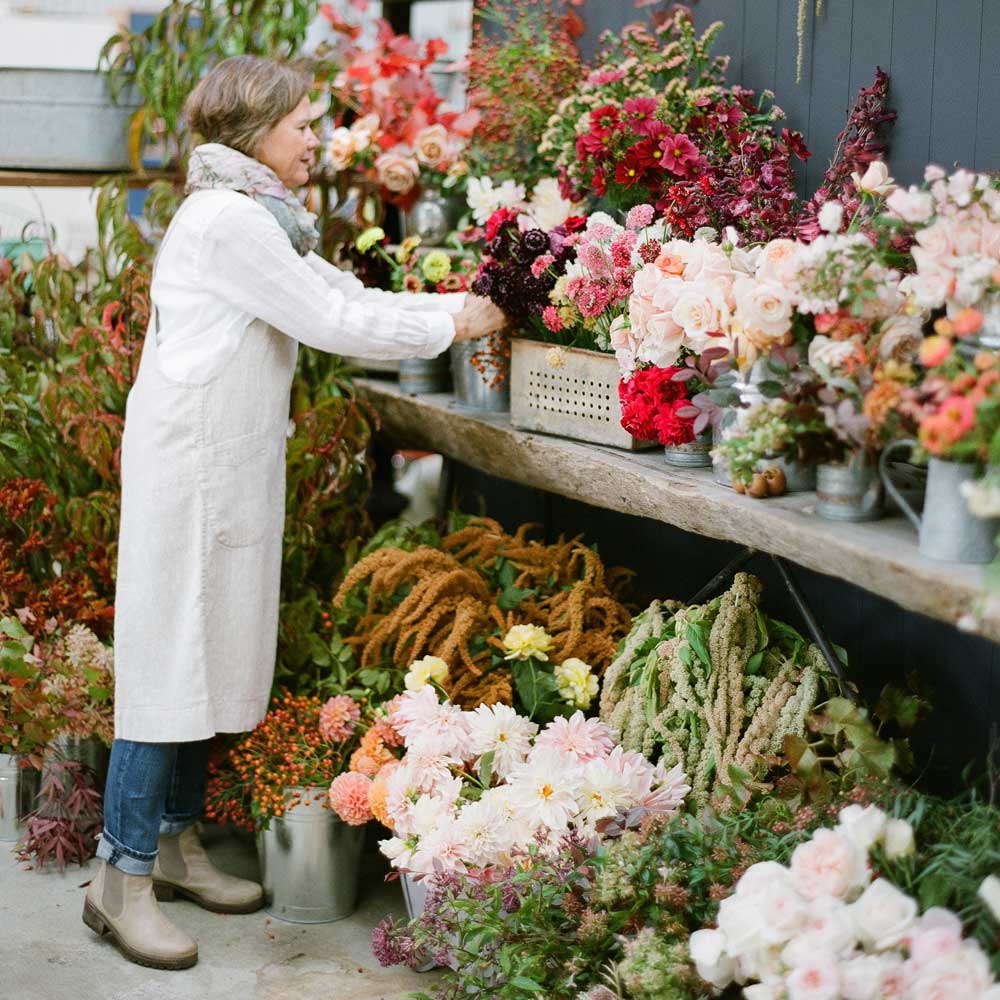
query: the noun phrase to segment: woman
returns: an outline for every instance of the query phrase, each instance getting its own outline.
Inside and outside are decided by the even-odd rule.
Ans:
[[[207,858],[193,825],[200,812],[211,736],[251,729],[266,713],[274,667],[285,487],[285,445],[298,342],[327,351],[373,358],[434,357],[455,341],[481,336],[503,325],[503,315],[486,300],[460,295],[397,295],[371,290],[311,252],[318,241],[313,218],[292,193],[307,181],[319,142],[311,130],[310,78],[286,65],[245,55],[224,60],[201,81],[185,108],[190,126],[206,143],[193,150],[188,169],[188,195],[163,238],[152,280],[153,313],[137,379],[128,399],[122,454],[122,505],[116,604],[116,732],[105,796],[105,829],[98,848],[98,872],[87,890],[83,921],[99,934],[109,933],[127,959],[164,970],[186,968],[197,962],[197,943],[162,914],[156,902],[180,894],[216,912],[249,913],[262,905],[260,885],[221,874]]]

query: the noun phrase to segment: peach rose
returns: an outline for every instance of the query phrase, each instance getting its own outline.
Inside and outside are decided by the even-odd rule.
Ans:
[[[738,278],[734,286],[737,314],[742,325],[744,337],[760,350],[764,350],[773,343],[781,339],[791,329],[792,301],[781,286],[756,280],[752,278]]]
[[[441,123],[427,126],[419,132],[414,143],[416,159],[422,164],[429,167],[437,167],[450,158],[449,136],[446,128]]]
[[[326,153],[326,160],[334,170],[341,171],[346,169],[350,166],[357,151],[356,136],[348,129],[340,126],[332,133]]]
[[[415,158],[392,152],[386,152],[376,158],[374,164],[379,182],[393,194],[404,194],[410,191],[416,184],[419,176],[419,165]]]
[[[782,285],[789,283],[795,275],[797,268],[797,259],[800,248],[800,244],[790,239],[776,239],[769,242],[762,250],[758,259],[757,272],[757,277],[762,280],[769,281]]]
[[[789,865],[792,881],[797,890],[808,900],[830,895],[845,900],[868,882],[869,874],[866,857],[848,838],[832,830],[821,829],[816,832],[811,840],[798,846],[793,853]]]

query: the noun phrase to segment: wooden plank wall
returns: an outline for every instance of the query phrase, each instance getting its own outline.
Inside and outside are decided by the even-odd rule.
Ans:
[[[802,193],[814,191],[826,166],[854,95],[872,82],[877,65],[889,73],[892,101],[900,116],[891,133],[890,164],[898,181],[918,181],[927,162],[956,163],[986,170],[1000,170],[1000,4],[995,0],[824,0],[820,17],[815,17],[815,0],[810,0],[801,83],[796,83],[796,24],[798,0],[690,0],[696,23],[702,29],[716,19],[725,23],[715,51],[731,55],[729,79],[758,90],[772,89],[791,126],[803,132],[814,155],[803,173]],[[588,29],[581,43],[586,56],[593,56],[600,33],[642,16],[630,0],[587,0],[582,12]]]

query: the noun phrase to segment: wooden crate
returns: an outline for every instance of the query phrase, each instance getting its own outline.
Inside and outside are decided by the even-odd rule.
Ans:
[[[575,348],[563,348],[515,337],[512,341],[511,374],[511,422],[514,427],[629,450],[638,450],[654,446],[654,442],[641,442],[631,436],[621,425],[621,407],[618,394],[619,364],[613,355]]]

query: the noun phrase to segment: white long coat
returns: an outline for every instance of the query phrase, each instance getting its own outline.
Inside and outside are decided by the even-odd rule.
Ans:
[[[141,742],[184,742],[252,728],[265,714],[274,672],[285,491],[285,457],[291,389],[299,342],[328,351],[370,358],[433,357],[446,348],[455,335],[451,313],[462,307],[463,296],[409,296],[370,291],[314,254],[301,259],[272,215],[245,195],[228,191],[205,191],[190,196],[179,209],[164,239],[151,288],[154,311],[137,378],[128,398],[122,450],[122,503],[115,620],[116,737]]]

